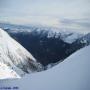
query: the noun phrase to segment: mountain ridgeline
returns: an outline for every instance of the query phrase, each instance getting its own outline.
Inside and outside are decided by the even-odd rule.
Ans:
[[[52,28],[36,26],[32,26],[28,27],[16,25],[11,25],[11,26],[7,24],[3,25],[0,26],[3,26],[4,30],[6,30],[11,36],[12,37],[15,39],[33,55],[37,60],[39,62],[45,66],[48,66],[46,65],[51,64],[63,61],[63,60],[76,51],[81,48],[90,44],[90,38],[89,40],[90,34],[84,35],[73,32],[63,32],[63,30],[60,31],[58,30],[59,32],[54,31],[58,29],[55,28]]]

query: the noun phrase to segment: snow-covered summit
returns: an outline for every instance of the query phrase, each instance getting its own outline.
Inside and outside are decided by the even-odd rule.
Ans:
[[[4,30],[0,29],[0,63],[1,63],[5,64],[11,68],[16,72],[18,72],[16,73],[20,75],[20,76],[25,73],[29,73],[33,72],[40,71],[42,67],[40,63],[37,63],[36,59],[23,47],[17,42],[8,35]]]

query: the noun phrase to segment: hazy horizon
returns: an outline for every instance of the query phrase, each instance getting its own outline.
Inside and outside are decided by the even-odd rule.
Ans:
[[[89,17],[90,13],[90,0],[0,0],[0,22],[8,22],[18,24],[42,24],[52,26],[59,27],[57,26],[62,27],[69,27],[73,29],[78,29],[83,31],[87,30],[86,31],[90,32],[90,15]]]

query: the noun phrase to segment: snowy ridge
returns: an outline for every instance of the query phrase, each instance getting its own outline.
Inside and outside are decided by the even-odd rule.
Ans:
[[[59,38],[60,37],[63,41],[71,44],[72,43],[79,38],[80,38],[85,35],[83,34],[71,31],[62,30],[56,29],[58,30],[51,29],[53,30],[49,31],[48,36],[48,38],[55,37],[55,38]]]
[[[36,59],[23,47],[17,42],[8,35],[4,30],[0,29],[0,62],[5,64],[9,66],[10,67],[15,71],[21,76],[25,73],[30,73],[40,71],[42,67],[40,63],[37,63]]]

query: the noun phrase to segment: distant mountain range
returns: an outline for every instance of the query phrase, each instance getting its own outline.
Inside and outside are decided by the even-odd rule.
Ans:
[[[33,55],[37,60],[37,61],[41,63],[45,66],[52,64],[53,65],[55,63],[63,61],[64,59],[79,49],[85,46],[90,44],[90,39],[87,38],[90,36],[89,34],[85,35],[87,34],[76,33],[78,32],[73,32],[69,31],[61,30],[57,28],[50,27],[36,26],[30,25],[32,26],[16,25],[10,24],[0,23],[0,27],[1,27],[8,32],[11,36],[12,37],[15,39]]]

